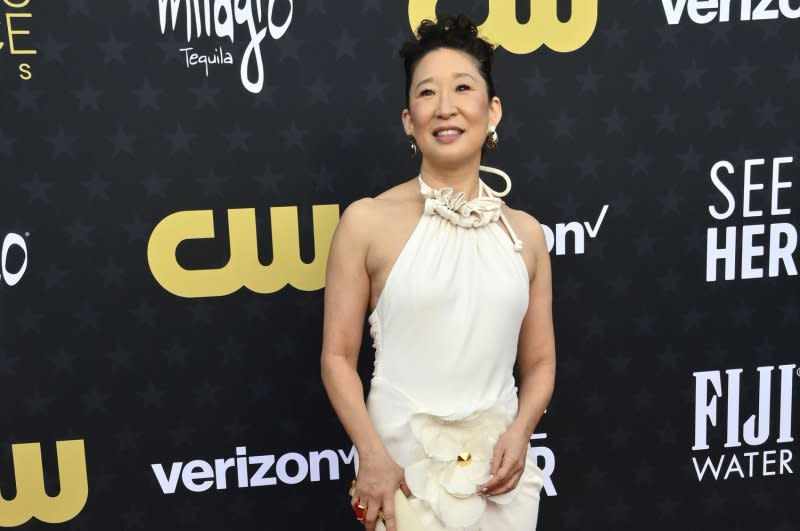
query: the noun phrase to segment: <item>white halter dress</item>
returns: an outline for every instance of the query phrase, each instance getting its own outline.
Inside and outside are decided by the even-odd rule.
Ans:
[[[410,500],[426,530],[499,531],[533,531],[536,526],[542,475],[529,449],[526,469],[518,487],[508,494],[495,497],[477,496],[477,486],[487,481],[494,443],[516,416],[518,404],[513,371],[521,323],[528,306],[528,272],[520,252],[522,244],[500,208],[512,184],[507,174],[481,165],[481,169],[503,176],[507,186],[503,192],[495,192],[480,179],[478,197],[468,201],[450,189],[432,189],[419,177],[420,190],[425,199],[424,212],[387,277],[384,288],[368,320],[375,350],[375,365],[366,407],[391,456],[405,469],[406,482],[413,495]],[[508,233],[497,224],[503,222]]]

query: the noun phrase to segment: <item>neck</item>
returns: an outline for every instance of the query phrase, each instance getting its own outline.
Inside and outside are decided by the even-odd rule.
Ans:
[[[479,186],[479,174],[480,158],[468,164],[460,164],[456,166],[450,167],[435,164],[423,158],[420,170],[420,173],[424,181],[431,187],[436,189],[445,188],[452,188],[455,193],[463,192],[466,200],[470,200],[478,196]]]

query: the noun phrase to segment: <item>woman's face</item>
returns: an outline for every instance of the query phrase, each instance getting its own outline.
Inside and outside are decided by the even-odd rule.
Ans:
[[[474,58],[465,52],[447,48],[440,48],[426,54],[418,63],[413,73],[409,96],[409,108],[404,110],[402,115],[405,132],[415,137],[418,148],[423,154],[426,161],[450,167],[480,159],[480,151],[485,142],[489,125],[498,125],[502,113],[499,98],[489,100],[487,84],[481,75]]]

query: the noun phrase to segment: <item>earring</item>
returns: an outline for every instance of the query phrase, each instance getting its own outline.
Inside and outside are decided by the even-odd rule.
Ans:
[[[419,151],[415,138],[413,135],[408,135],[407,137],[409,141],[409,151],[411,156],[413,157],[417,155]]]
[[[496,131],[495,126],[489,126],[487,134],[486,143],[487,148],[491,150],[496,148],[499,142],[499,137]]]

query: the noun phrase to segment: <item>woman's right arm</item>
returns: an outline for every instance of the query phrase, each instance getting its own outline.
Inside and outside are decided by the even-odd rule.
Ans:
[[[361,344],[364,321],[370,296],[370,281],[366,266],[366,260],[370,241],[369,232],[375,225],[372,219],[373,199],[362,199],[350,205],[343,213],[332,240],[327,266],[324,299],[324,316],[321,367],[322,380],[334,410],[359,453],[359,470],[356,495],[368,508],[366,520],[367,529],[371,531],[374,527],[378,512],[382,508],[385,516],[388,531],[394,531],[393,496],[403,478],[403,471],[390,456],[368,415],[365,403],[362,383],[357,372],[357,363]]]

